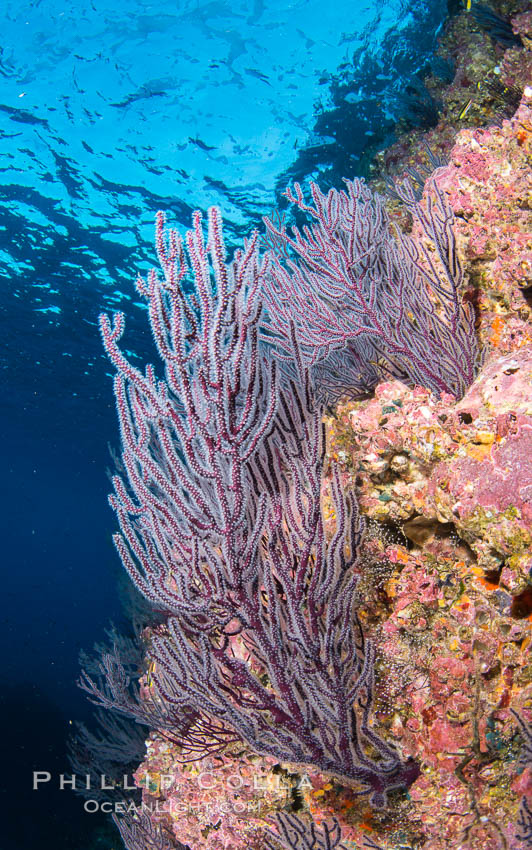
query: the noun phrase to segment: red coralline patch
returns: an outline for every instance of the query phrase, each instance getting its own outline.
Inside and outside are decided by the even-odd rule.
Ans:
[[[464,177],[477,186],[485,183],[491,176],[489,168],[490,164],[483,148],[475,138],[483,132],[479,130],[471,132],[471,138],[474,144],[464,145],[458,159],[456,151],[456,145],[453,149],[453,161],[458,162],[460,167],[460,176],[459,180]]]
[[[508,508],[513,507],[520,512],[527,525],[532,524],[532,466],[530,462],[532,455],[532,421],[519,432],[507,434],[499,445],[494,445],[481,461],[474,458],[453,459],[450,463],[446,462],[437,465],[430,480],[428,494],[433,497],[437,488],[444,490],[452,503],[452,513],[464,520],[480,506],[503,512]]]
[[[428,742],[430,751],[434,753],[441,752],[452,752],[464,747],[471,741],[470,730],[457,724],[453,724],[443,719],[436,719],[430,729]]]

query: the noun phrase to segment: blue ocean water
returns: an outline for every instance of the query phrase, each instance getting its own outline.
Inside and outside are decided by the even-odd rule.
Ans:
[[[11,745],[7,763],[13,775],[1,792],[10,795],[11,829],[0,838],[0,850],[38,846],[44,848],[114,846],[96,838],[97,818],[82,814],[82,800],[56,786],[31,793],[31,770],[68,771],[64,743],[72,719],[87,716],[90,707],[75,685],[78,650],[100,639],[108,621],[122,618],[116,586],[117,560],[110,539],[115,522],[106,502],[108,447],[118,442],[109,368],[96,330],[100,310],[124,309],[127,315],[126,346],[144,359],[151,354],[143,306],[137,303],[132,280],[154,263],[153,226],[155,212],[162,208],[180,229],[188,227],[192,210],[218,204],[223,211],[229,243],[241,238],[278,204],[287,181],[318,179],[322,188],[340,184],[342,177],[368,173],[374,152],[392,141],[398,119],[428,122],[433,105],[423,97],[423,73],[449,73],[434,56],[437,36],[448,14],[446,0],[321,3],[316,0],[286,0],[158,2],[94,0],[3,2],[0,55],[0,259],[2,328],[1,365],[3,380],[3,541],[4,731]]]

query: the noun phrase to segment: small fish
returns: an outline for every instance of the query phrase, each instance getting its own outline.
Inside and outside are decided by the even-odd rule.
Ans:
[[[147,673],[146,682],[148,688],[151,688],[153,685],[153,680],[152,676],[156,669],[156,662],[152,661],[149,665]]]
[[[472,3],[472,0],[464,0],[464,4],[467,12],[471,10]]]
[[[111,106],[119,108],[126,107],[137,101],[144,99],[149,99],[153,97],[164,96],[167,92],[162,89],[151,88],[149,84],[141,86],[137,91],[127,96],[126,98],[119,102],[111,103]]]
[[[467,103],[462,109],[458,117],[459,119],[463,119],[465,117],[469,110],[473,102],[471,98]]]
[[[246,68],[245,71],[248,74],[255,77],[270,86],[272,86],[265,74],[255,69],[250,68]]]
[[[217,149],[213,146],[209,146],[206,144],[200,139],[198,137],[194,138],[189,137],[189,142],[190,142],[196,145],[203,150],[207,152],[210,151]]]

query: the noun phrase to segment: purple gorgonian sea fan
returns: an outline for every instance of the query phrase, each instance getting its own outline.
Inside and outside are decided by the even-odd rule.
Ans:
[[[401,758],[373,729],[374,648],[364,637],[357,615],[354,570],[363,532],[354,496],[344,496],[336,471],[331,484],[337,527],[332,540],[326,541],[321,506],[321,489],[326,456],[321,405],[314,399],[295,345],[299,382],[285,378],[278,388],[275,367],[259,346],[259,285],[270,261],[259,259],[255,235],[227,266],[219,212],[211,208],[206,245],[198,213],[185,241],[193,273],[194,291],[188,296],[183,286],[188,270],[181,238],[172,230],[166,239],[162,214],[157,219],[157,248],[163,274],[138,283],[139,292],[148,299],[152,331],[165,368],[165,380],[156,380],[153,366],[142,373],[128,362],[118,346],[124,317],[100,319],[104,345],[117,370],[115,389],[122,441],[122,463],[128,477],[115,476],[111,502],[122,530],[114,539],[123,564],[139,590],[167,616],[165,622],[151,629],[148,648],[152,685],[149,698],[164,717],[187,718],[173,733],[185,762],[223,748],[231,738],[245,742],[253,751],[287,763],[326,772],[370,795],[373,805],[384,806],[388,790],[411,785],[420,772],[416,764]],[[107,687],[85,677],[84,686],[96,702],[110,707],[127,685],[115,663],[102,667]]]
[[[444,192],[437,186],[437,171],[426,184],[424,201],[420,201],[408,181],[395,187],[395,192],[411,215],[414,224],[413,235],[403,233],[396,225],[392,225],[382,198],[371,191],[362,179],[345,180],[346,191],[330,190],[326,196],[311,182],[312,203],[306,203],[301,187],[297,183],[284,194],[311,221],[307,226],[291,228],[291,236],[285,224],[264,219],[273,244],[286,249],[271,251],[272,262],[264,272],[263,295],[268,313],[266,339],[275,339],[281,353],[290,356],[289,337],[290,322],[297,316],[298,338],[306,363],[313,368],[317,388],[329,399],[365,393],[381,379],[397,378],[410,385],[419,384],[436,393],[444,391],[460,398],[473,381],[482,358],[475,334],[475,316],[472,306],[463,300],[463,273],[453,228],[454,216]]]
[[[127,474],[127,483],[118,475],[113,478],[115,493],[109,500],[118,517],[122,533],[114,538],[124,566],[142,594],[164,613],[182,615],[197,629],[225,624],[225,601],[232,588],[232,581],[253,567],[264,516],[264,507],[252,517],[245,477],[246,465],[272,426],[278,403],[276,368],[259,349],[259,283],[268,261],[259,262],[255,236],[227,267],[219,210],[210,208],[208,238],[205,245],[200,212],[194,215],[194,228],[186,234],[186,246],[193,273],[193,291],[187,295],[184,285],[188,271],[182,239],[173,229],[165,242],[163,213],[157,215],[156,248],[163,275],[161,280],[153,269],[146,282],[139,277],[136,290],[148,301],[150,323],[156,347],[165,367],[165,380],[157,380],[150,364],[144,374],[130,364],[117,345],[124,329],[124,314],[116,314],[112,326],[106,314],[99,319],[105,349],[117,370],[114,386],[122,441],[122,464]]]
[[[517,722],[521,741],[521,750],[518,761],[519,767],[519,772],[532,767],[532,723],[529,716],[525,718],[524,711],[521,715],[516,711],[512,709],[511,712]],[[522,798],[518,814],[517,823],[516,837],[521,843],[523,848],[532,848],[532,805],[529,797],[525,794]]]
[[[324,823],[320,828],[315,823],[304,820],[296,815],[282,812],[277,814],[275,820],[276,830],[268,829],[265,838],[264,850],[318,850],[350,850],[354,847],[353,842],[343,843],[341,829],[337,819],[331,824]],[[383,849],[367,836],[358,847],[358,850],[381,850]]]
[[[177,842],[173,835],[165,831],[164,827],[154,822],[146,812],[135,813],[129,812],[121,816],[113,815],[112,817],[127,850],[190,850],[187,846]]]

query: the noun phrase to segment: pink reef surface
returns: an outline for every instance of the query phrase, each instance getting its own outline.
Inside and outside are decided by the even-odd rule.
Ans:
[[[421,762],[422,774],[410,790],[408,808],[403,803],[394,813],[408,820],[410,841],[435,850],[453,847],[469,848],[519,847],[515,827],[522,795],[532,793],[529,770],[522,773],[516,759],[516,721],[511,709],[528,718],[532,717],[532,666],[530,662],[532,545],[532,346],[501,356],[493,355],[461,402],[448,397],[437,400],[422,388],[410,390],[397,382],[382,383],[369,401],[341,405],[328,422],[330,454],[343,463],[345,487],[356,487],[362,509],[372,522],[360,582],[366,625],[380,648],[381,669],[379,721],[387,727],[403,753]],[[382,833],[387,825],[397,838],[402,823],[374,825]]]

